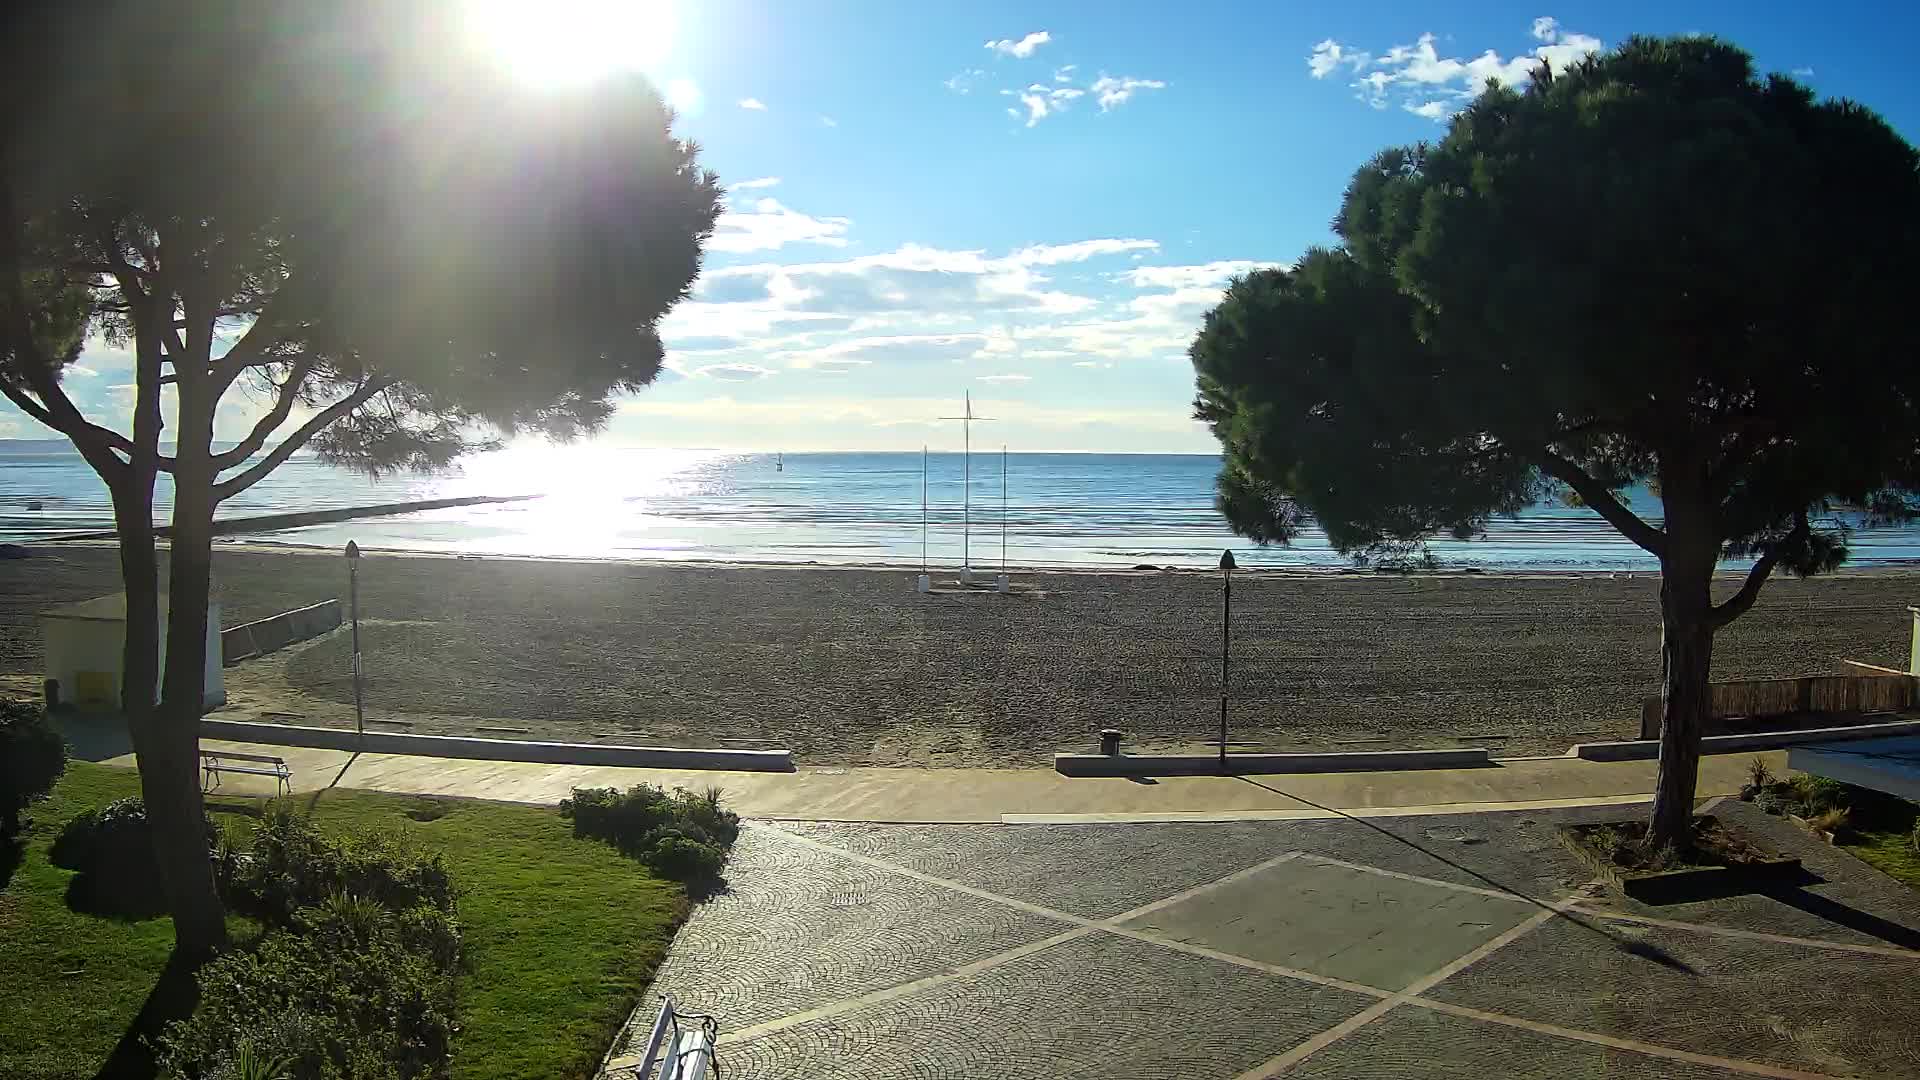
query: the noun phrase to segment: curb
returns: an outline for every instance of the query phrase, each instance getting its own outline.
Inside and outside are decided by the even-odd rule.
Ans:
[[[388,732],[357,733],[348,730],[202,718],[200,737],[234,741],[358,752],[453,758],[663,769],[795,772],[790,750],[734,750],[535,742]]]
[[[1218,755],[1142,755],[1056,754],[1055,769],[1064,776],[1085,777],[1270,774],[1484,767],[1492,765],[1490,751],[1482,747],[1428,750],[1319,753],[1229,754],[1226,770],[1221,769]]]
[[[1703,755],[1783,748],[1797,744],[1920,734],[1920,721],[1901,721],[1889,723],[1702,737],[1700,751]],[[1575,744],[1568,756],[1597,761],[1648,760],[1658,758],[1658,739]]]

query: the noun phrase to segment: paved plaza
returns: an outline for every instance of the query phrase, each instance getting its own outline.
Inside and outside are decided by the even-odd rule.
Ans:
[[[1051,825],[899,825],[840,823],[754,823],[744,831],[728,869],[729,891],[697,908],[652,988],[720,1021],[720,1063],[728,1080],[764,1077],[1427,1077],[1684,1078],[1920,1075],[1920,895],[1744,804],[1727,802],[1715,811],[1805,860],[1807,883],[1782,890],[1649,908],[1603,891],[1557,842],[1557,824],[1640,815],[1643,806],[1380,819]],[[608,1076],[627,1080],[658,996],[651,997],[609,1064]]]

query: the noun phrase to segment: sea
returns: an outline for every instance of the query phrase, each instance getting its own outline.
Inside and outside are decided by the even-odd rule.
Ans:
[[[1289,547],[1261,547],[1231,533],[1212,503],[1220,459],[1212,455],[972,453],[752,453],[541,444],[474,456],[444,475],[366,478],[297,454],[263,481],[221,506],[223,519],[464,496],[538,495],[534,500],[460,507],[237,535],[240,542],[339,548],[351,539],[364,549],[551,558],[734,563],[768,562],[954,568],[1213,567],[1225,548],[1244,566],[1334,571],[1355,566],[1311,527]],[[1626,572],[1657,570],[1654,560],[1586,508],[1550,501],[1491,524],[1473,540],[1434,539],[1429,548],[1438,567],[1490,571]],[[0,542],[28,542],[113,527],[107,492],[70,445],[39,440],[0,442]],[[1920,527],[1856,529],[1851,566],[1891,566],[1920,562]],[[1659,521],[1658,498],[1642,490],[1626,492],[1635,511]],[[164,478],[155,494],[162,522],[172,494]]]

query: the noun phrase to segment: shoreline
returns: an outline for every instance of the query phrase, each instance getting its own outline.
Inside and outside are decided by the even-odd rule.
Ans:
[[[551,565],[655,567],[666,569],[857,571],[919,574],[919,563],[663,558],[620,556],[548,556],[501,552],[474,552],[382,547],[360,544],[362,556],[453,561]],[[1659,579],[1659,569],[1626,569],[1437,567],[1430,569],[1387,569],[1340,567],[1267,567],[1243,564],[1234,570],[1235,578],[1322,580],[1473,579],[1500,580],[1564,579],[1639,581]],[[1101,563],[1008,566],[1008,575],[1141,576],[1161,575],[1212,576],[1220,572],[1212,566],[1157,565],[1152,568]],[[216,536],[215,551],[340,557],[341,552],[332,546],[257,538]],[[1846,564],[1816,579],[1920,576],[1920,559],[1854,566]],[[89,534],[67,538],[40,538],[11,544],[20,548],[116,548],[118,542],[107,536]],[[1747,575],[1745,568],[1718,568],[1715,580],[1741,580]],[[959,573],[957,566],[941,565],[926,571],[937,579]],[[975,567],[976,574],[1000,573],[994,566]],[[1775,574],[1771,581],[1781,580],[1785,574]],[[157,546],[167,549],[165,536]]]
[[[1215,571],[1022,571],[1009,594],[946,587],[921,595],[905,569],[554,560],[400,554],[362,558],[356,569],[368,728],[555,742],[791,749],[800,765],[1046,768],[1056,751],[1090,751],[1101,728],[1121,729],[1130,753],[1189,753],[1216,740],[1221,693],[1221,584]],[[1660,634],[1657,575],[1337,574],[1250,570],[1236,575],[1232,599],[1230,739],[1237,751],[1293,752],[1483,747],[1499,758],[1562,753],[1574,743],[1635,738],[1643,696],[1659,692]],[[1904,668],[1920,574],[1872,569],[1811,579],[1770,581],[1753,610],[1716,635],[1713,676],[1723,681],[1839,673],[1843,659]],[[230,705],[215,716],[310,726],[354,727],[353,647],[344,629],[223,669]],[[0,668],[31,689],[42,666],[38,612],[119,589],[117,552],[99,543],[36,547],[41,557],[0,571]],[[212,568],[227,625],[348,596],[348,568],[334,551],[267,544],[217,544]],[[1715,582],[1716,595],[1731,594],[1739,574]]]

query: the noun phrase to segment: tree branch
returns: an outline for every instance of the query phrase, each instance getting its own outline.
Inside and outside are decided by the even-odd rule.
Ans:
[[[309,359],[297,363],[286,379],[277,386],[275,404],[268,414],[258,421],[245,439],[229,450],[215,454],[211,460],[216,473],[239,466],[264,446],[266,441],[289,416],[297,399],[299,386],[312,372],[317,364]]]
[[[214,486],[215,503],[234,497],[262,479],[316,435],[391,383],[391,378],[377,378],[362,385],[345,397],[329,405],[311,418],[261,460],[237,475]]]
[[[1797,513],[1794,529],[1772,544],[1750,570],[1739,591],[1733,597],[1711,609],[1710,618],[1714,630],[1723,627],[1747,612],[1754,604],[1763,585],[1770,575],[1783,552],[1794,544],[1805,543],[1811,533],[1809,518],[1804,510]]]
[[[1651,526],[1634,514],[1613,495],[1611,491],[1573,462],[1549,451],[1543,450],[1536,455],[1537,464],[1543,472],[1573,489],[1589,507],[1596,511],[1628,539],[1654,555],[1663,557],[1666,549],[1666,534]]]

